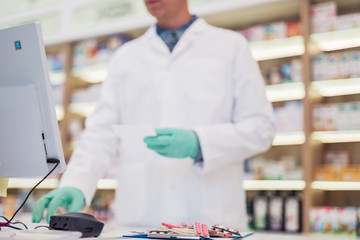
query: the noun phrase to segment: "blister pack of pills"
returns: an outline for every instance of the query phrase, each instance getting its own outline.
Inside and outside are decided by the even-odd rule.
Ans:
[[[132,231],[133,235],[125,235],[122,237],[150,238],[148,239],[192,239],[196,240],[201,239],[201,240],[222,239],[238,239],[246,237],[253,234],[253,232],[240,232],[237,230],[220,225],[216,224],[209,228],[206,224],[203,224],[199,222],[196,222],[193,224],[180,223],[179,225],[175,225],[167,223],[162,223],[159,229],[149,229],[145,231]]]

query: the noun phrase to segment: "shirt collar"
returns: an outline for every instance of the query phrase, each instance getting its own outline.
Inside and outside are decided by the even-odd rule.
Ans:
[[[159,37],[164,41],[169,48],[170,51],[172,51],[176,44],[183,34],[193,22],[194,22],[199,18],[195,15],[194,14],[193,18],[183,25],[177,28],[178,29],[171,30],[164,28],[161,27],[156,24],[156,32]]]

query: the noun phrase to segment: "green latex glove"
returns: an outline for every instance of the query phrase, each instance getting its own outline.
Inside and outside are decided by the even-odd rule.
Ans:
[[[62,188],[56,189],[50,192],[42,197],[37,201],[33,211],[32,218],[32,222],[37,223],[41,221],[45,208],[48,208],[47,217],[48,224],[51,216],[55,214],[58,207],[68,207],[68,212],[79,212],[83,208],[85,199],[83,192],[80,189],[72,187],[64,187]]]
[[[158,136],[151,136],[143,138],[145,143],[146,143],[148,148],[154,150],[159,154],[166,157],[175,158],[183,158],[190,157],[194,158],[197,156],[199,149],[199,142],[196,133],[193,131],[188,129],[168,128],[157,128],[155,130]]]

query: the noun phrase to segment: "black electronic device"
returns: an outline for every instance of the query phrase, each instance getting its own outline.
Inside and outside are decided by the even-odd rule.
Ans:
[[[49,226],[50,230],[57,230],[74,231],[78,231],[82,233],[82,237],[98,237],[103,229],[104,223],[99,221],[93,216],[85,213],[73,212],[69,212],[64,214],[59,215],[51,216]]]

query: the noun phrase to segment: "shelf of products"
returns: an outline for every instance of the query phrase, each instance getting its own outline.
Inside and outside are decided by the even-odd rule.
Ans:
[[[255,196],[251,191],[246,197],[247,202],[248,226],[250,230],[254,230],[257,232],[262,231],[287,232],[296,233],[301,232],[302,228],[301,213],[303,198],[301,191],[275,191],[268,190],[264,191],[255,192]]]
[[[311,176],[313,180],[310,187],[313,191],[310,197],[309,218],[309,231],[315,233],[336,235],[340,237],[351,236],[359,236],[360,231],[358,223],[359,215],[359,205],[354,201],[349,201],[360,188],[358,149],[360,129],[360,109],[359,96],[360,72],[359,68],[360,54],[360,24],[359,1],[350,0],[346,1],[316,1],[311,10],[311,22],[313,33],[309,35],[309,40],[312,44],[312,51],[316,48],[322,52],[312,56],[311,63],[311,77],[310,90],[322,98],[311,98],[311,108],[312,113],[310,137],[317,144],[311,144],[309,151],[311,151],[312,172]]]
[[[312,207],[310,210],[310,230],[315,233],[319,233],[329,235],[343,239],[352,239],[357,236],[360,229],[357,223],[358,221],[358,207],[349,206],[347,207],[338,207],[324,206],[322,207]]]

